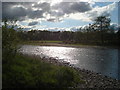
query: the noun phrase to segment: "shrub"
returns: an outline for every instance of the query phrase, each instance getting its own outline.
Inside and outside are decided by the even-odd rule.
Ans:
[[[83,82],[80,77],[79,73],[73,69],[69,67],[63,66],[57,66],[49,63],[43,62],[42,62],[39,60],[33,59],[29,57],[20,55],[17,54],[13,60],[13,64],[12,62],[11,65],[5,64],[3,67],[4,71],[3,72],[3,88],[26,88],[30,87],[35,88],[64,88],[71,87],[79,83],[83,83]]]
[[[81,83],[82,81],[81,79],[80,81],[80,76],[78,72],[73,69],[72,68],[63,66],[64,67],[62,67],[56,72],[56,76],[58,87],[68,87],[73,86],[78,83]]]
[[[6,25],[2,26],[2,57],[3,63],[8,63],[11,59],[12,61],[12,59],[15,55],[17,51],[17,45],[18,41],[17,32],[12,28],[14,27],[9,28],[7,27],[9,26]]]

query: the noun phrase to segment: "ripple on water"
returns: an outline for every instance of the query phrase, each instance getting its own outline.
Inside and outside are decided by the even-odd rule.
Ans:
[[[52,57],[58,59],[60,61],[66,61],[71,63],[69,64],[73,64],[79,67],[83,68],[97,72],[101,72],[102,74],[110,76],[114,78],[118,77],[118,71],[117,73],[118,67],[118,49],[111,49],[89,48],[78,48],[62,47],[58,47],[50,46],[52,47],[46,46],[36,46],[27,45],[23,46],[20,50],[20,52],[24,54],[24,53],[27,54],[33,54],[38,55],[42,57]],[[114,74],[109,74],[112,73],[113,73],[114,71]]]

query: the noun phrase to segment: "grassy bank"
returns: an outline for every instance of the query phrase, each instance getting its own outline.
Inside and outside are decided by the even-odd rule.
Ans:
[[[96,45],[92,45],[84,44],[80,44],[76,43],[75,45],[75,43],[71,44],[73,43],[68,44],[70,43],[66,43],[62,41],[22,41],[24,42],[20,42],[20,44],[25,45],[34,45],[47,46],[77,46],[75,47],[84,46],[98,46]]]
[[[111,45],[104,45],[90,44],[76,43],[66,43],[62,41],[24,41],[19,44],[26,45],[33,45],[46,46],[58,46],[71,47],[101,47],[114,48],[120,48],[119,46]]]
[[[36,88],[41,88],[48,87],[46,88],[59,87],[70,87],[74,86],[79,83],[85,83],[79,78],[81,77],[77,71],[69,67],[65,66],[61,66],[55,65],[48,63],[36,58],[32,58],[24,55],[17,54],[14,59],[10,60],[12,61],[6,64],[3,64],[3,88],[21,88],[21,87],[25,88],[29,87]]]
[[[19,43],[22,44],[28,44],[37,45],[41,45],[49,43],[62,43],[62,41],[50,41],[44,40],[42,41],[23,41]]]

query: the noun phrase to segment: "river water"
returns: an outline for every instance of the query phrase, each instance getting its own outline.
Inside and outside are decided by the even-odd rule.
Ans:
[[[119,56],[118,58],[120,50],[111,48],[96,47],[98,48],[92,47],[85,47],[79,48],[69,47],[65,47],[49,46],[37,46],[29,45],[25,45],[21,47],[20,52],[22,52],[24,54],[35,55],[39,55],[41,57],[52,57],[58,59],[60,61],[66,61],[75,66],[76,67],[80,67],[78,68],[90,70],[95,72],[100,73],[104,75],[109,76],[116,79],[120,79],[119,76],[120,74],[118,74],[119,68],[118,68],[120,63],[119,62]]]

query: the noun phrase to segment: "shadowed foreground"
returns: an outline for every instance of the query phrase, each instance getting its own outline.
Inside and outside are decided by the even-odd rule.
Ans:
[[[118,81],[108,77],[86,70],[82,70],[78,68],[76,68],[70,65],[66,62],[60,62],[55,59],[51,58],[41,58],[37,56],[30,56],[17,54],[15,57],[9,64],[4,64],[3,67],[3,88],[120,88],[120,84]]]
[[[46,62],[52,63],[52,64],[60,66],[64,66],[71,67],[71,69],[73,69],[77,71],[81,76],[81,78],[79,78],[85,82],[81,84],[82,83],[75,84],[77,85],[73,88],[79,88],[77,89],[84,88],[120,88],[120,82],[117,80],[107,76],[102,75],[98,73],[96,73],[92,71],[87,70],[78,68],[71,65],[67,62],[63,61],[65,62],[60,62],[57,60],[53,58],[45,58],[45,56],[42,60]],[[39,57],[40,56],[36,57],[39,58]],[[34,57],[33,55],[32,57]]]
[[[10,62],[7,64],[3,64],[3,88],[51,88],[68,87],[73,87],[79,83],[85,83],[84,81],[80,79],[81,77],[77,71],[71,68],[64,66],[60,66],[51,64],[47,62],[44,62],[40,59],[30,57],[21,55],[16,55],[14,59]]]

